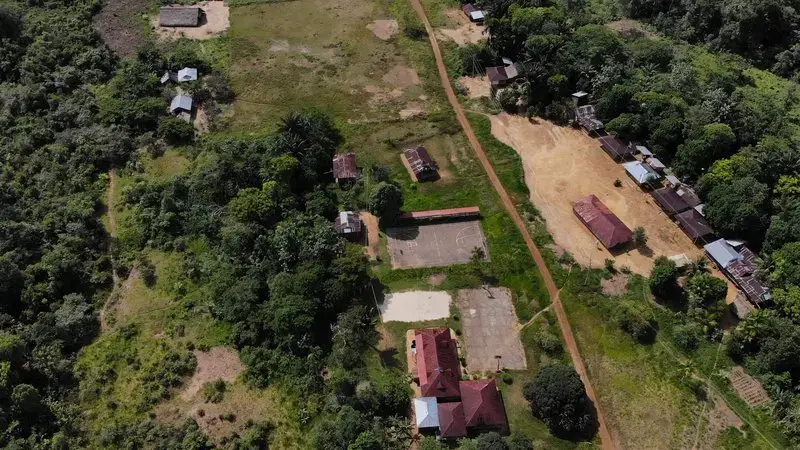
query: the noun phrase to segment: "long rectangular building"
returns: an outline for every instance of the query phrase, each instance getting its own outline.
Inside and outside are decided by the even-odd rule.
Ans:
[[[593,194],[573,203],[573,210],[576,215],[604,245],[605,247],[610,249],[630,241],[632,237],[632,231],[612,212],[602,203],[598,197]]]

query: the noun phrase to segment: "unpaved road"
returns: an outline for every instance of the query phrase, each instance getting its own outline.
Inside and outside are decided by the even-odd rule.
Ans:
[[[106,200],[108,219],[108,228],[107,232],[112,239],[116,237],[116,225],[115,206],[113,202],[118,177],[115,170],[112,169],[109,173],[109,187],[106,196]],[[120,281],[119,277],[115,269],[112,266],[112,279],[113,285],[112,290],[99,313],[99,319],[102,331],[108,328],[108,322],[106,317],[108,309],[110,308],[114,301]]]
[[[589,397],[595,405],[599,427],[598,431],[603,449],[616,449],[617,445],[613,442],[606,423],[603,411],[588,377],[588,373],[581,357],[565,311],[560,301],[557,288],[541,254],[531,237],[525,223],[517,211],[510,197],[502,185],[469,123],[453,89],[447,74],[442,55],[435,37],[434,30],[429,21],[420,0],[410,0],[412,5],[426,29],[435,58],[441,82],[450,103],[464,132],[486,172],[490,181],[500,197],[505,208],[519,230],[544,280],[552,301],[553,309],[558,319],[562,334],[574,366],[584,384]]]

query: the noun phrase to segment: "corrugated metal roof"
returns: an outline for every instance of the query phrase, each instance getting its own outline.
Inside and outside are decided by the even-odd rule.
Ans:
[[[195,27],[199,25],[201,9],[196,7],[163,7],[160,9],[159,22],[160,26],[167,27]]]
[[[438,428],[440,424],[439,419],[439,415],[437,403],[437,399],[434,397],[418,397],[413,400],[416,423],[418,428]]]
[[[507,421],[505,411],[494,379],[482,379],[480,380],[468,380],[460,382],[461,395],[467,427],[498,427],[503,428],[507,427]]]
[[[637,161],[633,161],[625,164],[623,166],[630,176],[640,185],[649,182],[660,179],[660,175],[651,167],[648,164]]]
[[[416,330],[415,337],[417,348],[417,366],[421,392],[423,396],[436,397],[458,397],[460,394],[458,382],[460,378],[460,367],[455,343],[452,339],[449,328],[429,328]]]
[[[357,212],[349,211],[341,211],[334,222],[334,228],[341,233],[345,234],[361,232],[362,226],[359,214]]]
[[[192,97],[180,94],[173,97],[170,106],[170,112],[174,112],[178,110],[192,111]]]
[[[728,267],[733,262],[742,259],[741,255],[723,239],[719,239],[704,246],[705,250],[714,261],[723,269]]]
[[[665,187],[655,190],[651,193],[654,199],[664,212],[671,216],[675,214],[683,212],[691,207],[676,193],[674,188],[670,187]]]
[[[465,416],[463,402],[438,403],[440,435],[446,438],[462,437],[467,435],[466,421]]]
[[[179,82],[194,81],[198,79],[198,69],[186,67],[178,71],[177,80]]]
[[[620,139],[613,135],[609,135],[598,138],[602,148],[613,158],[616,160],[622,160],[629,156],[631,152],[627,145]]]
[[[414,173],[418,179],[432,178],[438,176],[437,168],[436,165],[426,149],[421,146],[404,150],[404,155]]]
[[[356,157],[355,153],[339,153],[334,156],[332,161],[334,178],[339,179],[356,179],[359,175],[356,163]]]
[[[479,207],[472,206],[474,207],[468,207],[445,209],[438,210],[420,211],[405,213],[400,216],[400,219],[415,219],[413,220],[453,217],[472,216],[481,214],[480,213]]]
[[[573,211],[578,217],[607,248],[612,248],[616,246],[630,241],[633,232],[615,215],[593,194],[573,203]]]
[[[674,216],[676,219],[687,234],[694,240],[709,236],[714,233],[713,229],[707,221],[694,209],[689,209]]]

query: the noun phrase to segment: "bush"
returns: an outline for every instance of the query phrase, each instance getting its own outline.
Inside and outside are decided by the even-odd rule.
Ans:
[[[526,383],[523,389],[524,396],[530,403],[533,414],[547,424],[554,433],[559,434],[582,435],[595,434],[597,426],[592,416],[591,406],[588,400],[584,386],[577,372],[571,367],[561,364],[557,364],[542,368],[533,382]]]
[[[513,376],[509,373],[504,373],[501,375],[501,379],[504,383],[509,385],[513,383]]]
[[[202,389],[203,397],[206,402],[215,403],[219,403],[223,399],[227,386],[224,380],[218,379],[218,380],[205,384]]]
[[[142,279],[146,286],[151,287],[155,286],[156,278],[156,270],[153,264],[146,255],[140,254],[137,260],[137,265]]]
[[[680,348],[685,351],[692,351],[697,349],[705,335],[702,326],[693,322],[676,325],[673,330],[673,342]]]
[[[561,341],[554,335],[546,331],[540,331],[535,338],[535,343],[547,354],[551,356],[558,357],[563,354],[563,346]]]
[[[163,117],[159,119],[158,130],[158,135],[172,145],[181,145],[191,143],[194,138],[194,128],[192,124],[176,117]]]
[[[404,27],[403,31],[406,36],[412,39],[416,40],[420,40],[425,38],[429,35],[423,25],[419,24],[409,24]]]

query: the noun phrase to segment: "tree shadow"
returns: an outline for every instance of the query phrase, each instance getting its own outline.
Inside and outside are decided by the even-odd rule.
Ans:
[[[389,348],[384,350],[378,350],[378,354],[382,364],[383,368],[388,368],[397,369],[402,368],[403,365],[401,361],[397,358],[400,353],[397,348]]]

